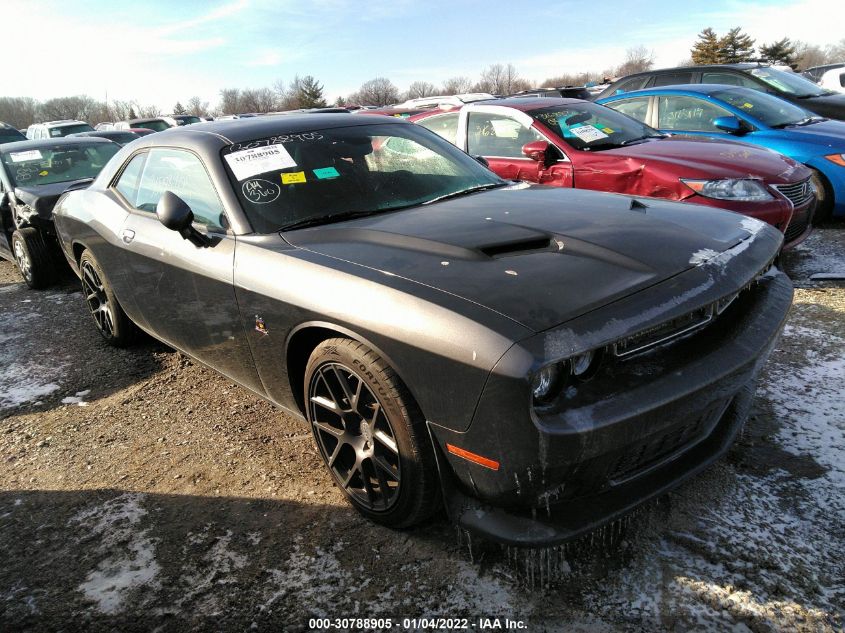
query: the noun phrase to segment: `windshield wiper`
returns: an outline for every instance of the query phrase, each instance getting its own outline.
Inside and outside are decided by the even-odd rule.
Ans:
[[[354,211],[337,213],[328,215],[304,219],[284,226],[278,230],[285,231],[302,228],[327,224],[345,220],[369,216],[382,212],[382,210],[371,210],[369,211]]]
[[[362,211],[348,211],[317,217],[304,219],[284,226],[278,230],[283,232],[290,230],[333,223],[391,212],[398,211],[412,207],[419,206],[419,202],[412,203],[385,208]]]
[[[782,129],[787,127],[791,127],[804,126],[828,120],[824,117],[812,116],[797,121],[793,121],[775,125],[771,127],[778,129]]]
[[[485,190],[506,186],[510,183],[504,182],[500,183],[492,183],[484,185],[480,185],[472,187],[440,196],[424,202],[421,204],[427,205],[444,200],[462,196]]]
[[[622,141],[617,145],[621,146],[625,146],[640,142],[648,140],[652,138],[662,138],[664,135],[646,135],[644,136],[638,137]]]

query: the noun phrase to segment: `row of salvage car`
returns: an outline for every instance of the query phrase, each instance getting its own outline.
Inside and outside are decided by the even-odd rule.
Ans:
[[[726,451],[745,421],[759,370],[778,339],[792,301],[792,285],[775,264],[785,238],[792,245],[806,237],[817,202],[812,170],[781,154],[739,143],[668,136],[612,109],[580,100],[519,98],[483,101],[415,116],[417,124],[395,117],[307,113],[202,123],[151,134],[123,147],[95,138],[0,145],[3,229],[0,253],[15,259],[30,286],[45,285],[62,256],[78,276],[93,323],[108,344],[126,347],[144,330],[309,423],[327,470],[355,508],[373,520],[394,527],[413,526],[443,507],[460,526],[502,543],[536,547],[564,542],[622,515],[703,469]],[[37,189],[64,181],[62,191]]]

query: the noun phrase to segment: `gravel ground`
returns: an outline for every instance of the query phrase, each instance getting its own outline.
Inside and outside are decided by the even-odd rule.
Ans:
[[[322,468],[306,427],[225,379],[151,340],[129,350],[108,349],[93,330],[74,280],[46,292],[27,291],[12,265],[0,261],[0,631],[61,631],[308,630],[308,618],[462,616],[477,630],[483,617],[508,616],[522,621],[530,631],[842,630],[845,619],[845,349],[845,282],[810,282],[813,272],[845,272],[845,231],[838,227],[818,231],[784,261],[799,287],[786,333],[766,368],[749,425],[729,456],[693,481],[645,508],[623,525],[570,546],[552,570],[553,583],[526,575],[529,565],[492,546],[467,546],[441,516],[419,529],[398,533],[370,524],[351,511]]]

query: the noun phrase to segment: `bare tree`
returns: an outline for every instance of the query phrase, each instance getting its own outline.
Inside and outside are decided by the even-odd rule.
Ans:
[[[437,90],[434,84],[424,81],[415,81],[410,85],[406,94],[408,99],[412,99],[428,97],[437,94]]]
[[[187,103],[187,112],[192,115],[200,117],[208,116],[208,109],[209,103],[201,100],[199,96],[192,96]]]
[[[504,95],[510,94],[531,88],[531,82],[520,77],[518,72],[514,66],[510,63],[505,65],[501,64],[494,64],[488,67],[482,72],[480,81],[476,84],[475,89],[480,92]]]
[[[134,107],[138,115],[138,118],[149,118],[160,117],[162,114],[161,109],[157,106],[153,105],[149,105],[143,106],[136,103]]]
[[[0,120],[12,125],[13,127],[22,129],[36,122],[38,107],[38,102],[34,99],[30,97],[0,97]]]
[[[616,69],[616,75],[620,77],[648,70],[652,68],[654,64],[655,54],[653,50],[648,50],[643,44],[635,47],[627,49],[625,61]]]
[[[248,112],[265,113],[274,111],[276,108],[276,96],[272,89],[266,87],[255,89],[244,89],[240,94],[239,102],[243,112]]]
[[[86,121],[95,117],[100,108],[99,102],[87,95],[77,95],[79,96],[61,97],[50,99],[42,103],[39,108],[38,114],[41,119],[46,121],[51,120],[74,119]]]
[[[471,79],[461,76],[450,78],[444,82],[442,89],[442,94],[447,95],[452,95],[466,93],[472,89],[472,83]]]
[[[548,78],[541,83],[541,87],[553,87],[576,86],[582,86],[590,82],[600,82],[605,74],[594,72],[583,72],[585,73],[567,74]]]
[[[389,79],[382,77],[369,80],[363,84],[358,91],[349,97],[349,101],[355,103],[362,105],[369,105],[382,106],[396,103],[399,99],[399,92],[397,88]]]
[[[224,114],[236,114],[243,111],[241,105],[240,90],[237,88],[225,88],[220,90],[220,101],[219,110]]]

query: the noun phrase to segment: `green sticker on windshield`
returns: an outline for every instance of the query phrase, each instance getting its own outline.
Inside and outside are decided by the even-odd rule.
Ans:
[[[314,175],[319,179],[330,179],[339,177],[339,172],[333,167],[327,167],[313,170]]]

